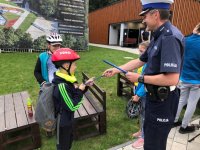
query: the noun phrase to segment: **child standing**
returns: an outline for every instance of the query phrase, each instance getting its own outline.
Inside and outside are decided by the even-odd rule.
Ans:
[[[144,133],[143,128],[145,113],[145,105],[146,97],[146,93],[145,89],[144,84],[140,83],[136,85],[138,86],[137,87],[135,93],[135,94],[132,98],[134,102],[138,102],[141,101],[142,110],[141,112],[140,119],[141,121],[140,126],[140,130],[137,132],[133,134],[133,137],[139,138],[132,144],[133,149],[134,148],[142,148],[144,143]],[[149,42],[143,42],[139,44],[139,51],[140,55],[144,53],[148,47],[149,46]],[[141,75],[143,73],[145,68],[146,68],[146,63],[144,66],[138,69],[140,72]]]
[[[74,113],[80,106],[82,102],[83,95],[85,91],[86,87],[86,85],[82,83],[83,84],[78,85],[76,77],[75,78],[74,73],[76,69],[76,65],[75,61],[81,58],[80,57],[75,51],[74,51],[68,48],[60,48],[53,53],[52,57],[52,61],[58,69],[59,70],[55,72],[53,81],[51,82],[56,85],[53,93],[54,99],[56,116],[58,117],[57,122],[57,150],[68,150],[71,148],[73,140],[73,131]],[[90,83],[90,85],[92,85],[94,80],[90,79],[85,83]]]

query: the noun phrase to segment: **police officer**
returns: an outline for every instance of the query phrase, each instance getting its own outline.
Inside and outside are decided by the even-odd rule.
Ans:
[[[126,73],[126,78],[133,82],[140,82],[145,84],[147,92],[146,97],[146,102],[144,130],[144,150],[165,150],[166,146],[167,138],[173,124],[174,119],[177,111],[179,95],[176,86],[179,80],[180,73],[182,61],[182,56],[184,44],[184,37],[180,31],[174,26],[169,22],[170,14],[169,10],[170,6],[173,2],[173,0],[142,0],[143,10],[139,15],[144,16],[143,21],[147,26],[147,30],[153,32],[153,37],[148,48],[144,54],[140,56],[140,58],[131,61],[119,67],[127,71],[130,71],[140,67],[146,63],[147,65],[144,71],[144,75],[140,75],[136,73],[130,72]],[[104,72],[104,76],[109,77],[121,72],[115,68],[111,68]]]

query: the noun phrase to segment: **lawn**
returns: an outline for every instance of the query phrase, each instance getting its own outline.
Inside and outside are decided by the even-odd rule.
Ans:
[[[35,14],[31,13],[29,13],[29,14],[25,19],[21,25],[19,26],[19,30],[20,29],[24,32],[28,31],[27,30],[35,20],[37,17]],[[11,13],[8,12],[4,14],[4,17],[8,20],[12,20],[14,19],[16,20],[21,16]],[[0,3],[3,3],[13,5],[18,7],[17,5],[11,2],[8,2],[4,0],[0,0]],[[3,28],[1,25],[0,28]],[[22,10],[21,10],[22,12],[24,11]]]
[[[117,97],[116,91],[117,87],[117,80],[116,76],[112,78],[103,78],[96,83],[107,92],[107,134],[84,140],[79,141],[75,141],[73,144],[72,150],[104,150],[131,140],[130,134],[138,130],[138,120],[136,119],[132,120],[128,119],[124,111],[126,104],[126,98]],[[39,54],[37,53],[11,53],[7,54],[3,53],[0,56],[0,66],[1,70],[0,75],[1,76],[0,83],[0,95],[16,92],[27,90],[30,94],[31,98],[34,102],[34,107],[37,97],[39,87],[34,77],[33,72],[36,60]],[[77,71],[76,73],[80,82],[81,78],[80,76],[82,71],[86,72],[90,76],[97,76],[101,75],[103,71],[110,67],[101,61],[104,59],[108,60],[118,65],[122,64],[129,61],[123,57],[132,57],[136,58],[137,56],[132,54],[120,51],[116,51],[108,49],[94,47],[90,47],[90,50],[87,52],[79,52],[81,59],[77,61],[78,65]],[[42,131],[42,145],[41,150],[55,150],[55,137],[49,139],[45,137]],[[200,114],[199,108],[196,112],[196,114]]]
[[[16,14],[8,12],[3,15],[6,19],[7,20],[13,20],[13,19],[17,20],[20,16]]]
[[[9,4],[10,5],[17,6],[17,4],[15,4],[15,3],[4,0],[0,0],[0,3]]]
[[[96,83],[103,89],[107,92],[107,134],[105,135],[95,137],[80,141],[74,141],[72,150],[98,150],[107,149],[130,140],[130,134],[138,129],[137,119],[133,120],[128,119],[124,112],[126,103],[126,100],[116,96],[117,77],[111,78],[103,78]],[[34,100],[34,105],[37,98],[39,87],[33,75],[33,72],[38,53],[11,53],[7,54],[3,53],[4,54],[0,54],[0,66],[1,70],[0,75],[1,76],[0,83],[0,95],[10,93],[26,90],[30,93],[32,100]],[[81,59],[76,63],[78,63],[77,74],[79,76],[79,80],[81,79],[80,76],[82,71],[84,71],[90,76],[97,76],[101,75],[103,71],[110,67],[101,60],[106,59],[118,65],[127,62],[128,60],[122,57],[136,57],[138,56],[129,53],[94,47],[90,47],[90,51],[86,52],[80,52]],[[42,146],[41,150],[55,150],[55,138],[47,139],[42,133]]]
[[[19,29],[20,29],[24,32],[28,31],[27,30],[35,20],[37,17],[35,14],[31,13],[29,13],[29,14],[23,22],[19,27]]]

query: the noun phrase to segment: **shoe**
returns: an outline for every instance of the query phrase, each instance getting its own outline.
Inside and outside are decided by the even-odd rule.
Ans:
[[[133,148],[139,149],[143,147],[144,143],[144,139],[142,138],[138,138],[132,145]]]
[[[187,126],[186,128],[180,127],[179,132],[179,133],[183,134],[190,133],[195,131],[195,126]]]
[[[139,131],[133,134],[132,133],[132,138],[137,138],[141,137],[141,130],[139,130]]]
[[[180,121],[176,121],[178,122],[174,122],[173,127],[176,127],[181,125],[183,123]]]

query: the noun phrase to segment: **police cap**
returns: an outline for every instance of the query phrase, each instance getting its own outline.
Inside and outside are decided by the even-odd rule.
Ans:
[[[171,5],[174,1],[175,0],[141,0],[142,6],[143,7],[142,10],[142,12],[138,15],[142,16],[144,15],[151,10],[156,9],[165,9],[169,10]]]

